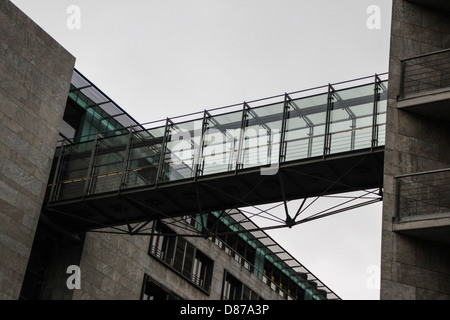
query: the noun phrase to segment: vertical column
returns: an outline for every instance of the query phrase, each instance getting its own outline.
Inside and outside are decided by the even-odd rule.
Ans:
[[[203,172],[204,163],[203,162],[203,158],[204,140],[207,128],[208,128],[208,117],[210,116],[207,110],[205,110],[204,113],[202,123],[201,134],[199,144],[199,148],[198,148],[195,160],[195,165],[194,180],[196,180],[198,176],[201,176]]]
[[[62,164],[66,149],[65,148],[66,140],[63,140],[62,145],[61,143],[60,151],[58,159],[53,178],[52,185],[48,201],[49,203],[56,200],[56,194],[59,189],[61,172]]]
[[[377,74],[375,74],[374,87],[374,91],[373,112],[372,132],[371,147],[372,148],[374,148],[378,146],[378,125],[377,121],[378,115],[378,101],[380,100],[380,96],[379,92],[380,88],[380,83],[381,81]]]
[[[395,181],[395,187],[394,185],[395,191],[395,213],[393,219],[397,220],[395,221],[400,221],[401,217],[400,216],[400,208],[401,194],[400,196],[401,188],[401,178],[399,177],[394,177]]]
[[[240,133],[238,145],[238,151],[236,159],[235,172],[236,175],[237,171],[243,167],[243,163],[242,158],[243,160],[244,137],[245,129],[247,125],[248,109],[250,108],[246,102],[244,102],[243,105],[242,116],[241,120]]]
[[[279,159],[278,163],[284,162],[286,157],[286,152],[287,146],[285,141],[287,126],[287,121],[289,117],[289,104],[291,100],[291,99],[287,93],[285,93],[284,105],[283,109],[282,120],[281,128],[280,143],[279,155]]]
[[[165,156],[167,149],[167,144],[169,140],[170,133],[170,129],[172,124],[172,121],[168,118],[167,117],[164,132],[160,157],[159,161],[158,166],[157,174],[155,182],[155,186],[157,186],[162,178],[164,168],[165,160]]]
[[[83,198],[87,195],[89,195],[92,187],[92,182],[94,174],[94,168],[96,157],[97,150],[98,146],[98,138],[99,134],[97,133],[94,140],[92,149],[87,173],[86,178],[86,180],[82,196]]]
[[[126,187],[127,179],[128,175],[129,161],[131,151],[131,147],[133,135],[133,130],[130,126],[128,137],[125,153],[125,154],[122,166],[122,177],[120,185],[118,189],[119,194],[121,192],[120,191]]]
[[[330,85],[329,83],[328,88],[327,106],[326,113],[325,129],[324,146],[323,157],[330,154],[331,144],[330,126],[331,122],[331,112],[333,109],[334,102],[333,101],[334,97],[334,93],[335,91],[331,84]]]
[[[400,71],[399,88],[399,98],[402,99],[404,98],[404,91],[405,73],[405,68],[406,60],[400,60]]]

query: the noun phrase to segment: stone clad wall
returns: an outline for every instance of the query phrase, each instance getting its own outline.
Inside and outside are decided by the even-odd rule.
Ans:
[[[73,300],[136,300],[140,298],[145,273],[184,299],[201,300],[220,300],[225,268],[235,277],[267,300],[273,300],[282,299],[279,295],[241,265],[211,241],[194,237],[185,239],[192,244],[214,261],[214,265],[210,295],[206,294],[176,273],[148,254],[150,243],[150,236],[134,236],[103,233],[87,233],[80,265],[81,281],[81,290],[74,290]],[[181,234],[184,230],[170,226]]]
[[[39,216],[57,140],[74,66],[75,58],[69,53],[8,0],[0,0],[0,215],[0,299],[18,299]]]
[[[394,0],[391,33],[390,63],[385,155],[382,242],[381,273],[381,299],[450,299],[450,259],[448,246],[394,233],[392,220],[395,215],[395,175],[426,171],[450,167],[450,132],[448,123],[397,109],[397,96],[400,90],[400,60],[450,47],[450,13],[418,5],[402,0]]]

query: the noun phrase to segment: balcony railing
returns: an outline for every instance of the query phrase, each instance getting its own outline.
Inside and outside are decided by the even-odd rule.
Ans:
[[[409,174],[396,177],[396,186],[397,204],[396,221],[402,221],[416,219],[422,219],[433,218],[447,214],[450,215],[450,168],[446,169]]]
[[[450,88],[450,48],[443,50],[434,52],[413,57],[401,60],[401,73],[399,98],[402,99],[419,95],[431,91],[440,90],[446,88]]]

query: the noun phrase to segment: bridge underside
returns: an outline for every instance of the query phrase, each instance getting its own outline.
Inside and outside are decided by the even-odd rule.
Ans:
[[[384,146],[332,155],[282,163],[277,173],[272,175],[262,175],[259,167],[227,173],[209,175],[200,177],[163,183],[154,186],[135,188],[65,200],[49,204],[45,210],[55,221],[76,231],[83,231],[150,221],[161,218],[176,217],[243,207],[335,194],[382,187],[383,175]]]

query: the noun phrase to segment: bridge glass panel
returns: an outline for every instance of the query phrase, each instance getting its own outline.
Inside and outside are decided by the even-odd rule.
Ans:
[[[56,199],[61,200],[82,196],[88,174],[89,167],[92,151],[95,145],[94,141],[89,141],[72,145],[64,146],[64,155],[61,164],[61,172],[56,189]]]
[[[165,127],[151,129],[134,133],[132,139],[127,170],[126,185],[128,188],[155,184],[157,175],[158,167],[160,161],[163,145],[163,139]]]
[[[361,86],[337,91],[333,93],[333,101],[330,118],[330,153],[336,153],[350,151],[357,149],[371,148],[373,115],[374,84]]]
[[[164,158],[164,162],[161,174],[161,182],[191,178],[195,176],[195,156],[199,149],[202,124],[202,119],[190,121],[170,125],[168,138]]]
[[[246,168],[258,166],[264,166],[268,164],[278,162],[283,114],[284,102],[253,108],[248,111],[242,150],[243,154],[243,167]]]
[[[285,140],[286,146],[286,161],[296,160],[323,155],[326,115],[327,93],[293,100],[289,104],[289,113],[286,125],[286,136]]]
[[[126,159],[126,154],[128,138],[128,134],[99,139],[98,142],[96,154],[92,169],[91,181],[89,185],[88,194],[93,194],[119,190],[121,183],[123,174],[124,162]]]
[[[388,83],[389,82],[385,81],[380,84],[379,89],[379,96],[377,106],[377,118],[376,122],[377,126],[377,146],[384,146],[385,144],[386,121],[387,99],[387,91]]]
[[[236,166],[239,144],[239,140],[241,135],[242,111],[234,112],[208,117],[207,122],[207,128],[204,135],[201,166],[203,175],[226,172],[235,170]]]

